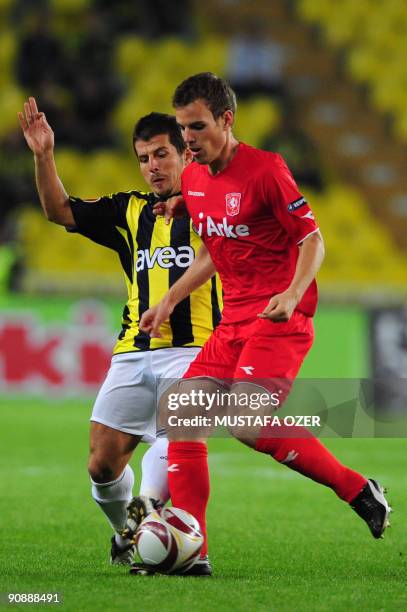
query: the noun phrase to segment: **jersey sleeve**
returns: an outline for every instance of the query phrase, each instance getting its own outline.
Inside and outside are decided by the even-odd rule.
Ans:
[[[273,163],[269,165],[264,176],[265,199],[271,204],[273,212],[277,219],[294,241],[299,244],[307,237],[318,230],[318,226],[313,213],[305,197],[301,194],[291,173],[284,160],[280,155],[276,155]]]
[[[84,200],[70,195],[70,204],[75,223],[74,227],[67,230],[79,233],[104,246],[115,249],[117,240],[118,227],[125,229],[127,228],[126,214],[130,197],[130,193],[119,193],[108,196],[105,196],[95,200]]]

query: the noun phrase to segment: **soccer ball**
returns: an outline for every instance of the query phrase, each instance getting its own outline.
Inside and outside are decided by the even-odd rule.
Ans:
[[[175,571],[187,571],[198,559],[203,543],[203,536],[198,522],[190,513],[178,508],[170,507],[153,511],[142,521],[136,533],[135,541],[138,553],[143,563],[155,570],[164,573],[171,573]]]

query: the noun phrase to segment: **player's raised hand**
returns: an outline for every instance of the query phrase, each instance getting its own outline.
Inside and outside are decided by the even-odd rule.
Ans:
[[[272,297],[263,312],[257,315],[259,318],[266,319],[276,322],[285,322],[289,321],[298,303],[298,298],[288,291],[279,294]]]
[[[142,317],[141,317],[139,326],[140,330],[149,334],[153,338],[161,338],[160,327],[164,322],[168,320],[173,310],[173,309],[163,298],[163,300],[143,313]]]
[[[53,149],[54,145],[54,134],[45,117],[44,113],[39,112],[37,106],[36,101],[34,97],[30,97],[24,104],[24,112],[19,112],[18,115],[21,127],[28,145],[35,155],[42,155]]]
[[[168,225],[173,218],[180,218],[184,217],[187,211],[185,203],[183,198],[180,194],[179,196],[174,196],[165,201],[156,203],[152,210],[155,215],[160,215],[165,217],[165,223]]]

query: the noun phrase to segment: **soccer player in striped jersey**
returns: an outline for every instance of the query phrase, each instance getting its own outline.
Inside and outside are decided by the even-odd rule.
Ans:
[[[173,379],[180,378],[219,322],[222,296],[219,281],[214,275],[177,306],[158,339],[139,330],[139,321],[144,311],[157,302],[191,265],[202,245],[189,217],[176,219],[169,225],[152,213],[155,202],[180,192],[182,171],[191,159],[174,116],[153,113],[140,119],[133,130],[133,145],[143,177],[151,188],[152,192],[133,191],[118,193],[93,200],[69,197],[58,175],[54,159],[54,134],[43,113],[39,112],[35,99],[31,97],[24,105],[24,113],[19,113],[19,119],[27,143],[34,154],[37,187],[44,213],[48,219],[117,252],[123,269],[129,297],[123,312],[122,329],[113,352],[111,366],[94,405],[91,419],[89,472],[92,483],[92,495],[116,532],[112,539],[111,563],[131,563],[135,546],[121,533],[126,524],[128,505],[132,497],[134,477],[129,461],[140,440],[154,443],[144,456],[140,494],[147,504],[149,499],[165,503],[169,497],[167,479],[167,440],[164,433],[156,430],[158,400]],[[203,574],[208,568],[203,564]]]

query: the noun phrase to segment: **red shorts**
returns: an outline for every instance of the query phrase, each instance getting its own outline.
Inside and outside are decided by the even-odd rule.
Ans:
[[[254,381],[254,379],[285,379],[292,382],[295,378],[305,357],[312,345],[314,334],[312,318],[306,316],[296,310],[289,321],[276,323],[266,319],[252,319],[238,323],[220,324],[211,335],[196,358],[190,365],[182,378],[203,377],[211,377],[222,380],[241,379]]]

